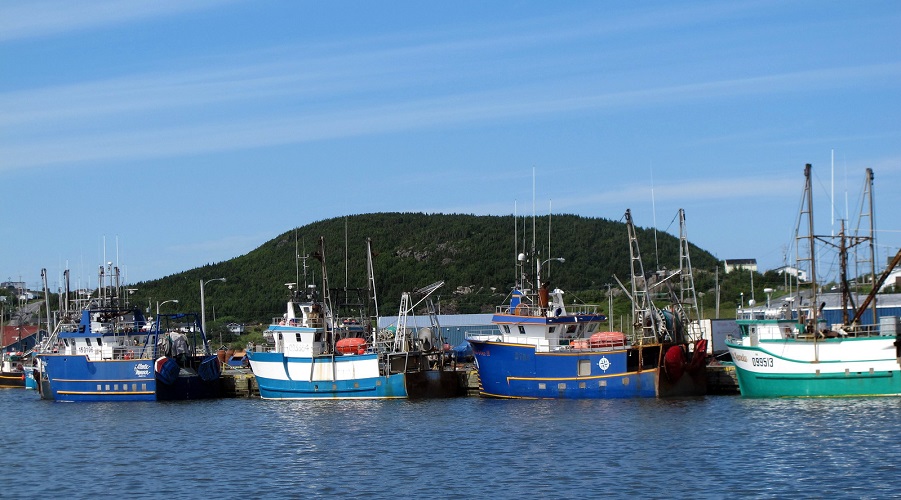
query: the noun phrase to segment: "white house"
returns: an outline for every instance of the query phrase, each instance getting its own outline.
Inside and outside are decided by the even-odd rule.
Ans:
[[[808,278],[807,271],[803,270],[790,266],[785,265],[774,270],[779,274],[787,274],[793,276],[802,282],[807,282]]]
[[[725,270],[727,274],[735,270],[743,269],[755,272],[758,270],[756,259],[729,259],[723,261]]]
[[[890,273],[886,280],[880,288],[879,292],[884,292],[888,288],[894,286],[896,290],[901,289],[901,269],[896,269]]]

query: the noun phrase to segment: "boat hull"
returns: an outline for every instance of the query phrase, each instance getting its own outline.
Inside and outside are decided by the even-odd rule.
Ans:
[[[147,359],[92,361],[81,355],[41,355],[44,369],[41,394],[42,398],[60,401],[81,402],[186,400],[216,398],[220,396],[220,380],[205,381],[193,371],[183,369],[170,385],[157,380],[153,360]]]
[[[0,388],[24,388],[26,383],[24,372],[18,371],[12,372],[0,372]]]
[[[403,374],[379,375],[378,356],[374,354],[337,356],[299,357],[292,357],[276,352],[249,352],[248,356],[262,399],[383,399],[406,398],[407,394]]]
[[[901,371],[895,355],[894,337],[863,337],[855,338],[824,339],[814,343],[810,341],[784,340],[761,341],[755,346],[726,342],[735,364],[741,396],[756,398],[783,397],[846,397],[869,396],[901,396]]]
[[[644,398],[705,395],[706,389],[705,365],[700,365],[689,373],[669,374],[658,364],[660,349],[646,349],[641,363],[638,362],[639,349],[634,347],[538,352],[534,345],[488,341],[470,340],[478,369],[480,385],[480,395],[489,397],[533,399],[591,399]]]

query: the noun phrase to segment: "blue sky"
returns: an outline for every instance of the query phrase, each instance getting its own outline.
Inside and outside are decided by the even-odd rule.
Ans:
[[[21,279],[37,288],[42,268],[47,268],[52,287],[65,266],[90,283],[101,261],[119,262],[130,282],[153,279],[242,255],[295,226],[351,214],[394,211],[489,214],[532,213],[534,203],[536,214],[567,213],[618,220],[629,207],[637,224],[677,234],[676,210],[686,209],[689,240],[721,258],[757,258],[763,270],[780,266],[791,243],[803,186],[803,165],[813,163],[818,230],[832,232],[830,196],[835,193],[836,218],[855,218],[867,167],[874,169],[880,262],[901,246],[901,44],[901,3],[892,1],[610,2],[370,2],[110,0],[89,2],[35,1],[0,3],[0,179],[5,201],[0,232],[0,280]]]

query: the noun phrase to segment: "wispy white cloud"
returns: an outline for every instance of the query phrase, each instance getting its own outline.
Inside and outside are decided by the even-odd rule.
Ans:
[[[897,79],[901,74],[901,64],[885,64],[850,68],[836,68],[635,90],[586,93],[577,87],[582,83],[555,82],[551,85],[510,83],[508,88],[467,93],[448,93],[429,98],[405,99],[401,96],[385,95],[351,104],[306,103],[305,90],[294,85],[305,76],[265,75],[255,78],[232,78],[217,70],[183,79],[129,79],[100,82],[84,86],[0,94],[0,109],[10,109],[9,119],[0,118],[9,139],[0,142],[0,169],[22,168],[63,163],[167,157],[172,155],[206,153],[395,132],[426,127],[436,127],[602,110],[628,110],[663,105],[674,106],[702,100],[739,98],[750,95],[806,91],[839,86],[865,85],[879,79]],[[258,101],[260,93],[297,93],[295,110],[288,113],[268,107],[268,101]],[[54,104],[76,101],[74,106],[60,105],[64,123],[54,124]],[[104,121],[103,114],[124,114],[130,125],[123,130],[119,120]],[[166,110],[182,110],[193,105],[198,107],[189,119]],[[237,100],[240,105],[233,108],[211,105],[214,100]],[[161,113],[160,122],[154,122],[155,112]],[[89,132],[84,132],[86,123],[93,124]],[[247,74],[235,69],[232,74]]]
[[[0,42],[30,38],[52,36],[78,31],[174,15],[186,12],[206,9],[226,3],[234,2],[236,0],[195,0],[191,1],[161,0],[150,2],[138,2],[127,0],[97,0],[86,2],[75,2],[63,0],[33,0],[25,2],[3,2],[0,6]]]
[[[571,13],[551,18],[517,20],[499,29],[475,29],[475,36],[461,36],[459,32],[416,33],[320,43],[305,47],[294,45],[223,55],[197,68],[190,59],[176,65],[190,69],[129,75],[101,81],[0,93],[0,170],[90,161],[144,159],[235,150],[414,130],[598,112],[615,112],[834,89],[894,86],[901,75],[901,62],[768,73],[749,71],[740,76],[702,79],[688,74],[664,83],[648,79],[644,72],[609,74],[605,65],[591,64],[596,50],[578,51],[579,40],[609,36],[620,31],[643,32],[656,26],[690,26],[699,22],[739,18],[752,7],[709,6],[637,12],[611,19],[588,15],[584,21]],[[178,13],[217,5],[227,0],[141,4],[110,0],[77,7],[66,2],[41,2],[0,6],[0,32],[9,36],[61,32]],[[535,54],[528,47],[553,42],[575,49]],[[29,9],[51,11],[45,20]]]

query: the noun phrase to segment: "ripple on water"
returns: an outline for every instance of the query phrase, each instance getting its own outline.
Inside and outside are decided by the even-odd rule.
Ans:
[[[15,481],[18,496],[84,497],[126,494],[139,498],[201,494],[264,497],[485,497],[650,497],[719,498],[732,495],[752,498],[811,497],[883,498],[895,495],[895,466],[901,459],[897,436],[901,428],[901,398],[790,400],[756,400],[722,396],[680,400],[512,401],[473,398],[427,401],[271,401],[240,399],[179,403],[69,404],[40,401],[33,391],[0,391],[1,430],[6,438],[16,438],[19,467],[0,471],[4,484]]]

